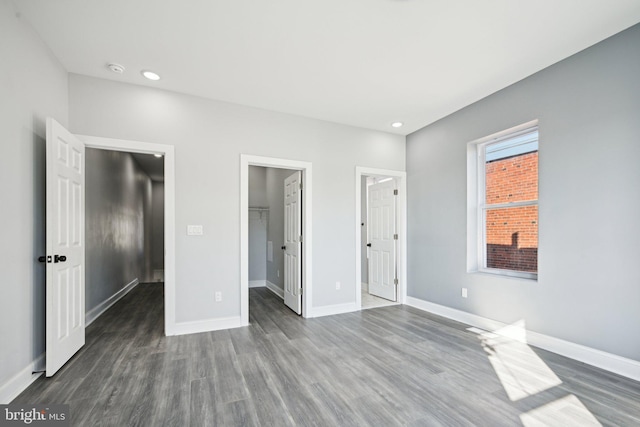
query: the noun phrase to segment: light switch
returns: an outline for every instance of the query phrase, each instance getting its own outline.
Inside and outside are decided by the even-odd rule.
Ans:
[[[187,235],[203,235],[203,226],[201,225],[188,225],[187,228]]]

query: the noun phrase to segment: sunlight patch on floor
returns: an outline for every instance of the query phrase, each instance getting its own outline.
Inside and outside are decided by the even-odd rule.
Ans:
[[[468,328],[468,330],[478,334],[483,348],[487,354],[488,359],[510,400],[514,402],[537,394],[561,385],[562,381],[553,371],[533,350],[527,343],[525,320],[521,320],[491,332],[486,331],[476,328]],[[595,417],[575,395],[570,394],[522,414],[519,418],[525,427],[542,426],[597,426],[601,425]]]
[[[526,343],[526,331],[524,325],[524,320],[492,332],[484,332],[480,334],[480,340],[489,360],[511,401],[516,401],[541,392],[561,384],[562,382],[555,374]]]
[[[569,426],[573,425],[582,426],[602,426],[599,422],[575,395],[570,394],[527,412],[520,415],[521,422],[526,427],[551,426]]]

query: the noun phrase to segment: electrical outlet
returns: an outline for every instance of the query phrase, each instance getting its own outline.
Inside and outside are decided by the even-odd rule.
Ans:
[[[222,300],[222,293],[220,292],[215,292],[215,301],[217,302],[221,302]]]
[[[340,282],[336,282],[336,290],[340,290],[341,288],[341,284]]]
[[[468,295],[467,288],[462,288],[462,290],[461,294],[463,298],[467,298]]]

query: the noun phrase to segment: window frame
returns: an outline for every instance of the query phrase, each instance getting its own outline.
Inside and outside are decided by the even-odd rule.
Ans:
[[[468,218],[469,223],[474,222],[472,226],[468,223],[468,230],[475,227],[476,233],[475,240],[477,244],[475,251],[476,260],[468,259],[468,271],[503,276],[533,280],[537,280],[538,273],[487,267],[487,251],[486,218],[487,212],[491,210],[529,206],[539,206],[539,190],[537,199],[533,200],[492,204],[486,204],[486,149],[490,146],[534,131],[539,132],[538,121],[534,120],[469,143],[470,147],[475,154],[474,164],[475,176],[471,168],[471,162],[467,162],[469,167],[468,174],[469,178],[475,180],[475,197],[468,198],[470,218],[475,210],[475,219]],[[470,238],[468,243],[473,243]],[[471,258],[473,254],[468,252]]]

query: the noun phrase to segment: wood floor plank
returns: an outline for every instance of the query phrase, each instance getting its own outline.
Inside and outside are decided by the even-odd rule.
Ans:
[[[240,366],[247,385],[248,390],[255,405],[256,412],[261,424],[265,426],[294,426],[295,424],[286,406],[277,389],[264,366],[260,354],[246,354],[239,357]]]
[[[226,403],[234,401],[247,399],[249,397],[243,377],[239,367],[236,354],[231,340],[227,341],[218,341],[214,347],[213,357],[215,365],[215,374],[212,380],[215,385],[217,402]]]
[[[158,395],[157,389],[159,389],[164,373],[166,358],[163,353],[155,353],[148,355],[142,366],[136,374],[131,376],[127,381],[130,381],[131,387],[128,393],[122,395],[124,401],[125,402],[113,407],[113,411],[119,412],[119,418],[121,425],[141,426],[148,425],[153,418],[156,406],[155,401]]]
[[[222,412],[224,420],[222,425],[230,427],[256,427],[260,426],[260,422],[251,401],[249,400],[241,400],[226,403],[223,405]]]
[[[83,399],[87,397],[97,397],[105,387],[105,382],[97,382],[94,378],[110,378],[117,372],[118,368],[124,357],[127,349],[132,343],[129,341],[111,336],[100,345],[103,349],[100,357],[94,363],[82,382],[75,390],[73,394],[69,399],[71,401],[77,399]]]
[[[391,427],[404,425],[405,423],[401,418],[397,416],[396,409],[389,405],[387,401],[379,395],[371,394],[359,398],[352,403],[352,406],[360,418],[364,420],[364,425],[373,426],[386,426]]]
[[[207,378],[201,378],[191,381],[190,400],[190,419],[189,425],[195,427],[216,425],[217,416],[216,405],[211,402],[216,402],[215,393],[215,385]]]
[[[248,353],[252,353],[258,351],[257,345],[253,337],[255,333],[262,333],[260,332],[254,332],[259,326],[251,325],[245,328],[235,328],[229,331],[229,332],[234,349],[237,355],[242,354]]]
[[[304,375],[304,373],[288,369],[288,365],[280,358],[270,360],[266,360],[263,367],[269,376],[292,417],[296,425],[309,426],[324,426],[331,425],[318,403],[304,387],[299,377]]]
[[[105,381],[106,385],[100,396],[93,400],[94,404],[90,413],[88,419],[99,419],[111,417],[114,413],[119,414],[126,412],[126,409],[131,401],[135,401],[143,395],[141,390],[149,373],[146,369],[153,369],[149,365],[149,357],[144,353],[139,350],[134,350],[125,362],[124,361],[117,373],[113,375]]]
[[[326,414],[330,416],[332,421],[331,425],[347,427],[354,426],[354,427],[363,425],[364,420],[356,414],[352,405],[343,395],[336,392],[333,384],[326,384],[321,381],[310,386],[311,393],[320,404]]]
[[[186,359],[180,359],[176,360],[168,360],[162,370],[164,374],[159,380],[153,398],[153,417],[151,425],[157,425],[183,427],[189,424],[190,400],[191,382],[188,378],[188,363]]]
[[[254,313],[253,318],[251,321],[252,325],[254,323],[258,325],[266,335],[273,332],[280,332],[280,328],[278,326],[271,318],[268,312],[261,306],[258,306],[254,308],[250,307],[250,313]]]
[[[467,325],[401,305],[312,319],[301,318],[286,307],[281,299],[265,288],[250,288],[250,327],[171,337],[164,336],[163,285],[141,284],[97,319],[86,331],[86,345],[52,378],[40,378],[13,401],[17,403],[68,403],[71,408],[71,423],[75,426],[145,426],[149,425],[204,426],[516,426],[526,424],[577,426],[595,424],[633,427],[640,425],[640,383],[518,342],[467,331]]]

